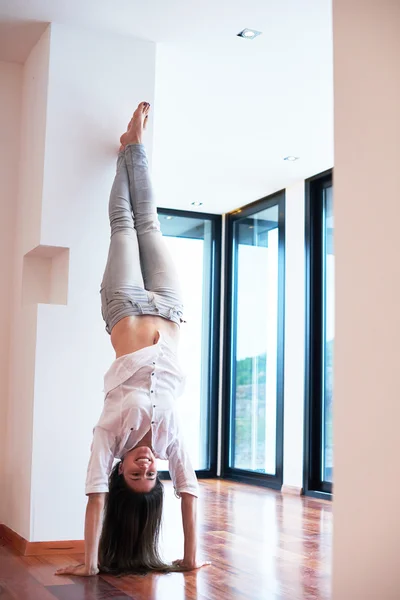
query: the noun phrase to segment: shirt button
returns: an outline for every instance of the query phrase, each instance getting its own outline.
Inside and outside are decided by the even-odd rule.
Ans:
[[[157,363],[154,362],[151,364],[155,365]]]
[[[151,424],[154,424],[156,422],[152,421]]]
[[[151,393],[154,393],[153,389],[152,391],[151,389]]]
[[[156,406],[157,405],[153,405],[154,409]]]
[[[155,373],[154,372],[150,375],[154,376]]]

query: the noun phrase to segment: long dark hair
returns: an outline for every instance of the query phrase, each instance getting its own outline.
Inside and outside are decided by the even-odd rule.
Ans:
[[[114,466],[109,479],[109,490],[105,504],[103,524],[99,547],[99,563],[100,571],[114,575],[129,574],[144,574],[150,571],[167,572],[178,570],[163,562],[160,556],[158,546],[162,519],[164,492],[163,485],[158,476],[154,487],[149,493],[138,493],[132,490],[126,483],[123,475],[119,473],[119,463]]]

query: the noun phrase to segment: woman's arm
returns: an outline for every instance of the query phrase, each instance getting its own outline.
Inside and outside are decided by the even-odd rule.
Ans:
[[[197,498],[191,494],[183,493],[181,495],[181,506],[182,520],[184,535],[184,555],[183,562],[190,564],[196,564],[197,540]]]
[[[190,570],[199,568],[210,563],[197,561],[197,497],[199,492],[196,475],[184,446],[182,438],[178,436],[168,448],[167,453],[169,464],[169,470],[174,487],[176,496],[181,499],[181,505],[182,519],[184,534],[184,558],[180,560],[174,561],[174,565],[184,570]]]
[[[85,524],[85,564],[88,570],[96,570],[98,573],[98,551],[102,527],[102,519],[106,493],[95,493],[93,494],[89,494],[86,511]]]
[[[86,510],[85,523],[85,564],[73,565],[57,570],[56,575],[92,576],[97,575],[99,571],[98,566],[98,551],[102,525],[102,516],[105,500],[106,493],[89,494]]]
[[[180,567],[184,570],[192,570],[201,568],[203,566],[211,564],[210,562],[197,561],[197,498],[191,494],[182,492],[181,495],[181,505],[182,519],[184,534],[184,559],[174,561],[173,565]]]

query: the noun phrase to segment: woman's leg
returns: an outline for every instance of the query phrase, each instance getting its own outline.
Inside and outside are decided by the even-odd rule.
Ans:
[[[105,290],[105,295],[109,297],[114,293],[128,288],[132,286],[144,288],[144,284],[141,272],[138,241],[136,231],[134,227],[130,197],[128,174],[125,161],[124,153],[120,152],[117,163],[117,170],[110,196],[109,205],[109,215],[111,231],[111,236],[108,259],[102,282],[102,290]]]
[[[128,171],[131,198],[135,228],[137,232],[140,254],[142,272],[145,288],[150,291],[157,293],[163,296],[174,297],[176,303],[181,304],[181,293],[178,274],[161,232],[149,173],[148,164],[145,148],[142,144],[129,144],[125,150],[125,158]]]

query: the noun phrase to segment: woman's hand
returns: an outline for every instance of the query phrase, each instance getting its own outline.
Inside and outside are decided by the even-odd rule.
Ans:
[[[56,571],[55,575],[69,575],[85,577],[95,576],[99,573],[99,569],[96,567],[88,567],[84,564],[80,564],[78,565],[71,565],[60,569]]]
[[[182,559],[178,560],[174,560],[172,564],[175,566],[180,568],[185,571],[197,570],[205,566],[211,565],[211,562],[207,561],[203,562],[195,560],[194,561]]]

